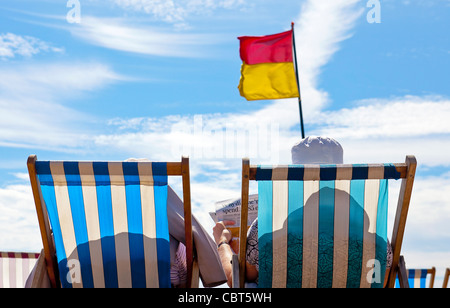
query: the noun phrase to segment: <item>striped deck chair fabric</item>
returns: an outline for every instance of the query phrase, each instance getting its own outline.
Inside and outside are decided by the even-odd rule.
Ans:
[[[38,161],[34,158],[34,162],[37,184],[35,191],[39,186],[38,195],[43,209],[41,216],[47,215],[53,235],[57,270],[53,276],[59,276],[59,283],[65,288],[80,287],[113,287],[170,287],[170,263],[169,232],[167,214],[167,195],[168,163],[134,162],[60,162]],[[43,235],[44,246],[51,246],[46,249],[51,251],[52,243],[45,243],[47,237]],[[45,228],[45,222],[40,219],[41,231]],[[33,183],[34,172],[29,172]]]
[[[6,252],[0,252],[0,288],[24,288],[28,278],[32,271],[39,257],[40,253],[28,253]]]
[[[435,274],[436,270],[434,267],[430,269],[408,269],[407,271],[408,283],[410,288],[427,288],[427,279],[429,275],[429,277],[428,282],[429,280],[428,288],[433,288],[434,284]],[[397,278],[395,287],[400,288],[399,280]]]
[[[273,167],[269,166],[253,166],[249,168],[249,178],[258,182],[259,203],[258,208],[259,286],[263,288],[278,287],[357,287],[376,288],[383,287],[386,268],[387,238],[388,180],[401,178],[401,173],[394,164],[380,164],[378,165],[294,165]]]

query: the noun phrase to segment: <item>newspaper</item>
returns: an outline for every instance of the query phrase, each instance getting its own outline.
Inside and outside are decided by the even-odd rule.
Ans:
[[[218,202],[216,202],[215,206],[216,212],[210,212],[210,215],[215,222],[224,221],[231,221],[235,223],[230,226],[227,226],[231,233],[234,238],[239,238],[240,214],[241,198],[235,199],[230,199]],[[249,196],[248,209],[248,228],[256,218],[258,214],[258,194],[254,194]]]

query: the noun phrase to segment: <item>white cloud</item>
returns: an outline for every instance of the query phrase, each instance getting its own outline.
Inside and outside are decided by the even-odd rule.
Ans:
[[[119,6],[125,9],[142,12],[152,16],[158,20],[171,23],[184,23],[186,19],[193,15],[203,14],[201,13],[211,12],[216,9],[229,9],[241,7],[245,2],[242,0],[115,0],[114,2]]]
[[[60,150],[69,148],[74,149],[80,148],[88,137],[86,132],[81,124],[91,120],[95,116],[80,112],[64,104],[66,100],[76,95],[106,86],[123,78],[104,65],[96,63],[76,63],[72,64],[37,64],[0,68],[0,90],[2,94],[0,98],[0,145],[14,147],[33,147]]]
[[[390,161],[402,161],[407,154],[414,154],[421,166],[450,166],[450,159],[447,154],[450,149],[450,125],[447,120],[450,116],[450,99],[438,96],[428,96],[422,97],[410,96],[385,99],[369,99],[358,102],[354,108],[348,108],[332,111],[325,111],[308,120],[315,128],[311,133],[315,135],[322,135],[331,136],[340,142],[344,148],[344,160],[349,163],[353,163],[365,161],[375,162]]]
[[[354,108],[347,108],[335,111],[326,111],[309,120],[311,124],[317,124],[321,126],[320,131],[325,134],[332,134],[338,138],[347,138],[358,139],[370,137],[381,137],[390,138],[395,137],[424,136],[432,134],[450,134],[450,125],[447,120],[450,116],[450,99],[437,96],[427,96],[423,97],[413,96],[406,96],[397,98],[383,99],[369,99],[358,102],[358,106]]]
[[[28,36],[22,36],[11,33],[0,34],[0,59],[14,58],[17,54],[18,55],[26,57],[31,57],[39,53],[46,52],[55,52],[60,53],[64,51],[64,49],[51,46],[50,44],[39,39],[34,37]]]
[[[0,189],[0,218],[0,247],[4,250],[22,251],[31,252],[39,252],[42,248],[42,241],[40,235],[31,189],[30,185],[11,185]]]
[[[122,19],[100,18],[89,16],[83,16],[83,22],[75,26],[68,28],[73,35],[92,44],[106,48],[134,53],[150,55],[170,57],[207,57],[203,47],[221,41],[216,36],[201,34],[195,34],[177,33],[171,32],[157,28],[139,25],[132,25],[127,23]]]
[[[111,146],[117,149],[134,149],[142,154],[149,153],[154,153],[156,143],[160,150],[156,152],[165,154],[174,152],[171,144],[181,145],[190,144],[191,148],[188,154],[195,154],[209,146],[216,151],[221,151],[219,158],[227,157],[240,158],[247,155],[265,161],[290,163],[290,147],[299,140],[299,118],[298,103],[296,99],[275,100],[276,101],[257,111],[244,114],[210,114],[202,115],[202,124],[195,120],[195,116],[187,117],[167,117],[159,119],[132,119],[121,123],[119,127],[135,126],[132,130],[123,129],[114,134],[97,136],[95,140],[98,145]],[[362,12],[356,6],[357,0],[345,1],[340,0],[331,2],[319,1],[308,1],[304,6],[296,24],[296,39],[300,64],[302,93],[303,100],[309,103],[304,105],[305,119],[313,118],[318,111],[322,110],[327,102],[327,93],[317,89],[317,81],[321,67],[327,63],[335,52],[339,49],[339,43],[351,36],[349,32]],[[216,135],[194,134],[195,127],[199,130],[218,132]],[[276,130],[274,138],[270,138],[263,133],[263,129]],[[248,139],[245,134],[252,134],[252,127],[260,132],[257,137]],[[224,131],[236,131],[236,136],[222,136]],[[246,143],[248,150],[243,149]],[[255,143],[246,142],[246,139]]]
[[[318,78],[321,72],[322,67],[329,62],[332,57],[339,49],[341,41],[348,39],[352,36],[351,32],[357,20],[363,14],[363,8],[358,8],[359,0],[338,0],[336,1],[307,1],[303,4],[301,13],[296,23],[295,31],[298,66],[299,64],[301,92],[304,103],[303,105],[305,119],[313,118],[317,112],[323,109],[329,102],[328,93],[318,88]]]

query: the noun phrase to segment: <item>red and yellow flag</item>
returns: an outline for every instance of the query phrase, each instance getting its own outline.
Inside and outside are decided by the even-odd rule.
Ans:
[[[299,97],[299,93],[293,59],[293,29],[282,33],[264,36],[256,37],[247,36],[239,37],[240,43],[240,56],[243,62],[241,69],[241,79],[238,87],[241,95],[248,100],[276,99],[285,98]]]

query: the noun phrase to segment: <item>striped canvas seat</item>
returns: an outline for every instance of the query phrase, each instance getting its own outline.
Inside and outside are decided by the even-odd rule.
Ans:
[[[0,288],[24,288],[28,278],[32,271],[39,257],[40,253],[29,253],[7,252],[0,252]]]
[[[435,276],[436,269],[434,267],[430,269],[407,269],[406,273],[407,273],[408,282],[409,288],[427,288],[427,284],[426,284],[428,276],[429,276],[429,281],[428,288],[433,288],[434,284]],[[396,288],[400,288],[400,284],[398,278],[396,280]]]
[[[184,190],[189,188],[188,158],[181,163],[120,162],[63,162],[37,161],[34,155],[29,160],[30,177],[34,193],[43,240],[50,280],[54,286],[70,287],[170,287],[170,265],[169,232],[167,214],[167,185],[168,175],[187,175]],[[187,239],[192,238],[190,223],[190,195],[185,193],[186,223]],[[187,241],[186,246],[189,252],[188,271],[192,269],[192,242]],[[53,233],[53,239],[48,235]]]
[[[312,165],[268,166],[249,166],[248,160],[243,161],[243,213],[241,219],[245,220],[248,191],[248,180],[256,180],[258,184],[259,203],[258,208],[259,287],[383,287],[386,268],[387,238],[388,179],[409,178],[408,189],[404,181],[402,191],[411,190],[415,168],[408,168],[415,162],[412,156],[406,164],[348,165]],[[393,268],[398,267],[399,251],[402,231],[391,238],[394,253]],[[401,199],[401,205],[407,207],[409,203],[409,197]],[[245,232],[241,232],[241,243],[246,243]],[[406,219],[406,213],[401,211],[402,221]],[[240,254],[240,265],[246,260]],[[240,252],[245,250],[245,245],[240,245]]]

